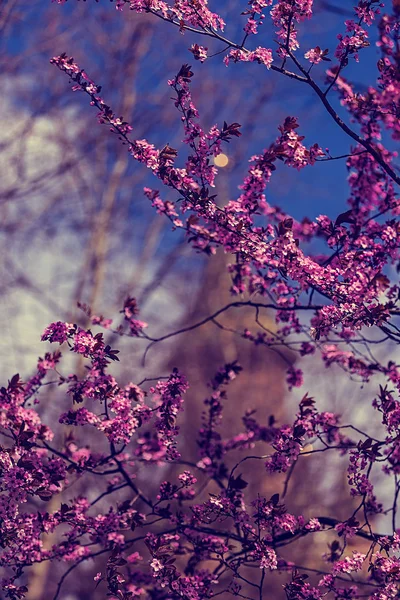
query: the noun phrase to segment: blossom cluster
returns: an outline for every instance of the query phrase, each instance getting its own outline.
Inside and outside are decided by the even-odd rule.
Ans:
[[[225,440],[219,431],[229,390],[243,369],[236,361],[222,366],[210,383],[211,394],[204,402],[205,412],[198,433],[199,462],[179,472],[175,480],[164,480],[152,498],[135,483],[140,464],[154,465],[172,461],[179,465],[181,457],[176,444],[179,414],[183,408],[182,396],[187,390],[187,380],[177,371],[147,390],[132,382],[122,388],[108,371],[118,352],[104,343],[103,336],[69,323],[55,322],[47,327],[41,339],[63,346],[89,362],[86,374],[63,376],[60,371],[61,354],[58,350],[39,359],[35,376],[23,383],[17,374],[0,393],[0,422],[3,436],[10,441],[0,451],[1,475],[1,532],[4,548],[0,558],[1,567],[10,573],[1,583],[4,596],[13,600],[24,598],[28,590],[25,573],[37,562],[58,560],[74,567],[103,553],[108,553],[107,570],[98,572],[94,583],[106,586],[110,595],[129,598],[132,591],[144,597],[165,589],[184,598],[207,599],[224,586],[227,578],[241,579],[242,567],[252,564],[263,571],[290,570],[293,576],[284,589],[294,598],[326,598],[327,590],[338,600],[351,589],[352,597],[358,597],[358,586],[344,587],[339,585],[344,574],[362,574],[368,564],[373,592],[370,598],[378,599],[396,590],[400,565],[394,553],[400,546],[399,530],[385,537],[374,533],[369,518],[383,509],[376,499],[370,477],[373,466],[380,460],[387,474],[398,473],[400,452],[397,436],[390,435],[396,426],[397,402],[383,389],[376,405],[390,434],[384,440],[373,440],[366,435],[360,440],[348,438],[337,414],[318,410],[316,401],[305,394],[293,424],[277,426],[272,420],[267,426],[246,411],[243,417],[244,430]],[[362,499],[357,512],[346,521],[319,515],[308,518],[288,512],[278,492],[269,498],[249,495],[247,481],[229,458],[232,450],[244,450],[262,445],[271,448],[266,463],[267,473],[288,472],[304,456],[328,448],[349,456],[348,471],[349,493]],[[323,534],[330,529],[339,537],[324,556],[332,564],[328,573],[321,572],[315,588],[281,555],[280,548],[302,536]],[[88,433],[55,441],[52,430],[41,421],[38,411],[28,407],[32,399],[43,394],[48,376],[51,383],[66,391],[59,397],[73,406],[60,416],[60,425],[96,427],[106,443],[96,445],[97,450],[80,442]],[[104,480],[104,490],[95,498],[65,494],[78,478],[95,475]],[[370,541],[372,552],[346,552],[346,539],[359,536]],[[39,504],[64,494],[60,508],[49,510]],[[225,565],[219,574],[205,568],[209,560]],[[112,502],[113,492],[123,489],[128,493],[125,501]],[[217,483],[221,491],[204,493],[204,475],[208,484]],[[43,543],[42,535],[51,533],[56,541],[50,548]],[[96,505],[103,496],[109,496],[108,509],[99,510]],[[246,560],[237,560],[237,547],[241,548]],[[36,512],[25,508],[33,502],[39,502]],[[355,518],[362,509],[366,524]],[[235,597],[240,589],[234,586],[229,589]],[[144,532],[132,538],[131,531]],[[135,543],[144,540],[145,546]]]
[[[400,368],[394,357],[379,360],[374,353],[375,344],[399,344],[400,286],[393,274],[400,261],[400,240],[397,153],[386,140],[399,141],[399,10],[395,1],[393,14],[380,14],[382,7],[377,0],[359,0],[333,55],[338,63],[327,70],[325,90],[310,75],[328,59],[329,50],[320,45],[305,51],[305,66],[297,57],[299,27],[312,17],[313,0],[249,0],[244,41],[233,42],[223,37],[224,19],[209,9],[207,0],[118,0],[116,8],[149,13],[179,27],[223,43],[224,62],[259,62],[268,77],[272,71],[309,85],[338,127],[351,139],[349,153],[335,158],[317,142],[305,145],[298,118],[287,115],[267,147],[252,156],[238,196],[223,204],[216,199],[217,158],[225,144],[241,136],[239,122],[203,127],[191,93],[192,69],[187,63],[168,81],[184,129],[185,159],[167,143],[161,150],[144,139],[130,139],[134,129],[103,100],[100,87],[65,53],[50,61],[71,79],[74,91],[83,91],[98,111],[98,120],[116,133],[134,159],[150,170],[167,192],[145,188],[145,195],[156,211],[171,221],[172,229],[183,229],[192,247],[210,257],[218,246],[233,258],[230,266],[232,303],[200,323],[210,322],[229,308],[247,306],[255,310],[255,326],[236,332],[251,344],[266,346],[279,353],[285,348],[303,357],[319,356],[326,367],[343,370],[351,380],[381,382],[372,404],[383,433],[373,435],[343,421],[339,414],[321,409],[319,399],[304,395],[291,422],[264,421],[243,404],[242,428],[224,437],[221,426],[229,393],[242,368],[235,360],[219,368],[211,381],[196,439],[198,454],[195,461],[186,460],[179,422],[191,388],[178,368],[149,387],[146,381],[120,384],[111,372],[120,352],[109,345],[104,335],[129,335],[135,343],[160,341],[150,335],[134,298],[127,298],[122,308],[123,323],[112,329],[113,320],[84,311],[92,324],[106,331],[97,333],[73,323],[55,322],[46,327],[41,340],[58,346],[38,360],[35,375],[23,382],[17,373],[0,392],[0,519],[2,595],[10,600],[27,597],[30,568],[47,560],[68,565],[55,593],[56,599],[68,574],[83,562],[96,561],[94,585],[99,585],[108,596],[119,600],[181,598],[200,600],[223,594],[249,598],[240,586],[249,584],[261,599],[265,577],[276,570],[286,577],[283,588],[288,600],[365,598],[384,600],[400,596],[400,532],[396,518],[400,486]],[[299,221],[267,202],[268,184],[285,169],[317,168],[318,162],[345,158],[350,189],[346,209],[333,220],[326,215]],[[351,510],[347,518],[311,511],[306,515],[287,510],[285,497],[294,468],[314,453],[332,453],[345,463]],[[377,24],[379,53],[376,82],[361,91],[343,76],[349,60],[369,44],[367,28]],[[269,497],[255,494],[244,465],[252,460],[261,460],[268,478],[284,474],[283,488]],[[319,540],[322,566],[297,566],[288,559],[287,546],[305,537]],[[278,40],[278,50],[246,47],[263,22],[268,7]],[[85,370],[62,376],[60,347],[67,348],[85,364]],[[391,506],[383,507],[374,475],[382,473],[396,488]],[[48,385],[54,387],[56,419],[47,424],[40,408]],[[288,361],[286,380],[289,388],[304,386],[303,369]],[[353,128],[344,122],[329,100],[334,92],[347,111]],[[377,514],[391,514],[391,526],[386,534],[377,533]],[[195,43],[189,48],[197,61],[209,60],[208,48]],[[269,310],[275,315],[274,327],[263,326],[259,312]],[[88,491],[76,494],[74,485],[85,477]],[[167,462],[177,469],[165,476]],[[258,581],[247,579],[252,566]],[[154,486],[154,472],[163,474]],[[141,479],[141,469],[148,469],[147,478]],[[351,546],[357,540],[365,550]]]

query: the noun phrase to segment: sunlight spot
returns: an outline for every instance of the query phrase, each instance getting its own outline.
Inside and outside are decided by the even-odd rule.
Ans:
[[[229,161],[228,157],[226,154],[222,153],[215,157],[214,158],[214,164],[218,167],[225,167],[228,165]]]
[[[314,449],[312,444],[307,444],[301,449],[301,453],[308,453],[313,451],[313,449]]]

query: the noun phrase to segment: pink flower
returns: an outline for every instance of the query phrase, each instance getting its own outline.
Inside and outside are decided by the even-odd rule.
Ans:
[[[325,57],[328,53],[328,49],[324,50],[323,50],[318,46],[314,47],[316,48],[311,49],[304,54],[305,58],[309,60],[312,64],[317,64],[324,60],[331,60]]]
[[[207,58],[207,56],[208,48],[197,44],[193,44],[190,48],[190,50],[193,54],[195,59],[200,61],[202,64]]]

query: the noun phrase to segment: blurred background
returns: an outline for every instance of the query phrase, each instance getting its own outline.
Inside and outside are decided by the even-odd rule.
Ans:
[[[136,297],[150,335],[159,336],[195,322],[229,302],[228,258],[220,254],[210,259],[195,253],[180,232],[171,232],[170,222],[155,213],[143,192],[143,186],[160,187],[144,166],[135,163],[108,128],[97,124],[95,111],[82,94],[72,92],[67,78],[49,63],[50,57],[66,52],[102,87],[102,97],[133,126],[132,137],[180,149],[183,133],[167,82],[186,61],[194,68],[193,95],[204,127],[234,121],[242,125],[242,137],[225,146],[226,166],[220,169],[216,189],[222,204],[238,195],[238,186],[246,173],[250,155],[261,152],[276,138],[278,125],[289,115],[297,115],[307,146],[316,142],[334,156],[348,153],[349,141],[328,117],[308,88],[254,64],[232,64],[226,69],[220,54],[200,65],[187,50],[194,41],[208,46],[210,55],[222,49],[218,44],[181,33],[156,18],[126,10],[120,14],[109,1],[70,1],[61,6],[46,0],[1,0],[0,5],[0,63],[1,93],[0,166],[1,271],[0,354],[2,385],[17,371],[23,379],[34,372],[36,360],[47,349],[39,339],[46,325],[60,319],[89,327],[85,313],[77,308],[77,301],[89,305],[94,313],[116,319],[126,297]],[[222,435],[239,432],[244,411],[253,407],[264,423],[273,414],[279,423],[289,420],[305,390],[318,399],[319,406],[344,414],[343,421],[369,422],[370,398],[360,403],[367,392],[336,369],[327,370],[304,359],[305,387],[289,395],[285,381],[287,365],[296,359],[286,351],[282,357],[211,324],[157,345],[147,355],[146,369],[142,364],[145,341],[114,337],[113,346],[121,349],[121,362],[111,370],[124,383],[165,374],[175,365],[188,377],[191,387],[186,404],[191,418],[182,417],[183,438],[190,455],[196,457],[196,437],[208,382],[221,365],[237,359],[245,369],[230,391]],[[345,209],[348,192],[344,161],[322,162],[299,173],[280,164],[267,191],[267,200],[300,219],[326,214],[333,219]],[[296,514],[328,514],[340,502],[345,518],[350,508],[343,499],[346,483],[344,462],[321,460],[316,456],[303,460],[301,473],[294,471],[286,504]],[[304,51],[318,44],[333,51],[345,19],[353,15],[348,0],[315,1],[315,19],[301,25],[300,43]],[[245,1],[220,0],[209,5],[228,22],[226,36],[239,41],[243,36]],[[62,564],[50,572],[45,564],[33,570],[29,600],[46,598],[65,568]],[[366,85],[379,57],[372,38],[372,46],[361,53],[359,66],[350,65],[346,77],[355,77],[360,92]],[[93,592],[93,579],[74,577],[66,588],[61,600],[101,599],[102,591]],[[256,472],[249,461],[246,474],[255,481],[251,494],[271,495],[282,489],[283,479]],[[227,329],[255,328],[254,312],[234,309],[221,319]],[[321,535],[315,543],[298,543],[298,556],[305,564],[308,552],[320,556],[327,542]],[[253,43],[274,48],[273,33],[267,20]],[[282,583],[277,577],[269,582],[272,598],[283,598]],[[51,425],[53,411],[45,401],[41,408]],[[166,470],[155,467],[154,487]],[[326,476],[322,485],[316,480],[323,463]],[[315,78],[324,81],[323,67],[315,68]],[[69,360],[71,370],[82,370],[82,364]],[[273,329],[273,322],[265,313],[263,324]],[[93,564],[81,566],[90,575]],[[333,101],[340,114],[344,114],[338,102]],[[172,192],[162,190],[163,200]]]

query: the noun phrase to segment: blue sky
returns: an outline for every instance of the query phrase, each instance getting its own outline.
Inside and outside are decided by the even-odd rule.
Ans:
[[[236,156],[240,144],[239,158],[233,158],[234,166],[227,174],[230,197],[237,195],[236,189],[247,169],[247,157],[270,145],[277,133],[277,127],[287,115],[299,116],[301,131],[309,145],[316,142],[323,148],[328,147],[333,155],[347,153],[351,141],[330,118],[312,91],[303,84],[287,80],[257,64],[232,64],[227,69],[222,63],[222,55],[214,57],[202,64],[194,61],[187,49],[195,40],[216,51],[221,50],[222,44],[190,34],[180,35],[176,28],[160,21],[152,35],[151,44],[138,69],[136,104],[133,113],[134,134],[142,138],[141,123],[146,122],[146,132],[154,144],[180,143],[179,114],[173,123],[173,107],[171,102],[172,128],[160,128],[157,122],[160,109],[153,91],[164,89],[164,98],[168,97],[167,79],[186,61],[191,63],[195,71],[194,98],[207,125],[225,120],[242,123],[243,138],[227,147],[227,153]],[[130,61],[129,47],[117,47],[123,20],[146,22],[149,17],[126,11],[117,14],[115,5],[107,1],[79,3],[73,0],[61,6],[53,3],[33,0],[29,3],[20,1],[22,18],[17,20],[6,45],[12,56],[33,55],[36,67],[42,59],[42,70],[52,69],[48,63],[50,49],[56,54],[64,51],[82,61],[84,68],[102,84],[109,79],[110,70],[114,71],[116,83],[124,78],[123,62]],[[298,173],[285,167],[278,168],[267,192],[271,204],[279,203],[297,218],[305,216],[314,217],[323,212],[334,218],[343,209],[347,197],[346,170],[344,161],[322,163]],[[320,3],[315,1],[316,13],[313,19],[300,24],[301,57],[308,48],[318,45],[329,48],[332,59],[337,40],[335,35],[344,29],[344,16],[319,10]],[[359,65],[352,59],[345,75],[357,81],[360,89],[375,81],[378,55],[375,39],[371,39],[371,47],[361,52]],[[245,18],[239,14],[247,3],[226,1],[210,2],[211,8],[220,12],[228,23],[226,36],[235,40],[241,39]],[[61,34],[75,28],[77,33],[62,46],[60,36],[54,35],[54,43],[39,56],[34,39],[55,21],[60,21],[54,28]],[[250,40],[248,44],[276,47],[273,28],[267,17],[259,35]],[[90,33],[92,25],[101,26],[110,43],[111,53],[100,51]],[[81,104],[80,110],[90,114],[84,98],[75,96],[68,90],[68,82],[64,81],[65,90],[64,103],[71,105]],[[118,107],[118,87],[111,89],[106,84],[103,88],[104,97]],[[77,4],[79,4],[79,19],[86,21],[88,36],[82,35],[82,30],[76,27]],[[268,98],[253,111],[249,111],[250,104],[263,96],[263,89],[268,90]],[[314,77],[323,83],[325,63],[314,68]],[[331,92],[331,101],[348,123],[348,116],[336,100],[335,93]],[[332,4],[351,13],[351,3],[338,0]],[[62,75],[53,72],[53,78],[59,87]],[[51,94],[52,90],[41,89],[41,95]],[[93,113],[93,127],[96,120]]]

